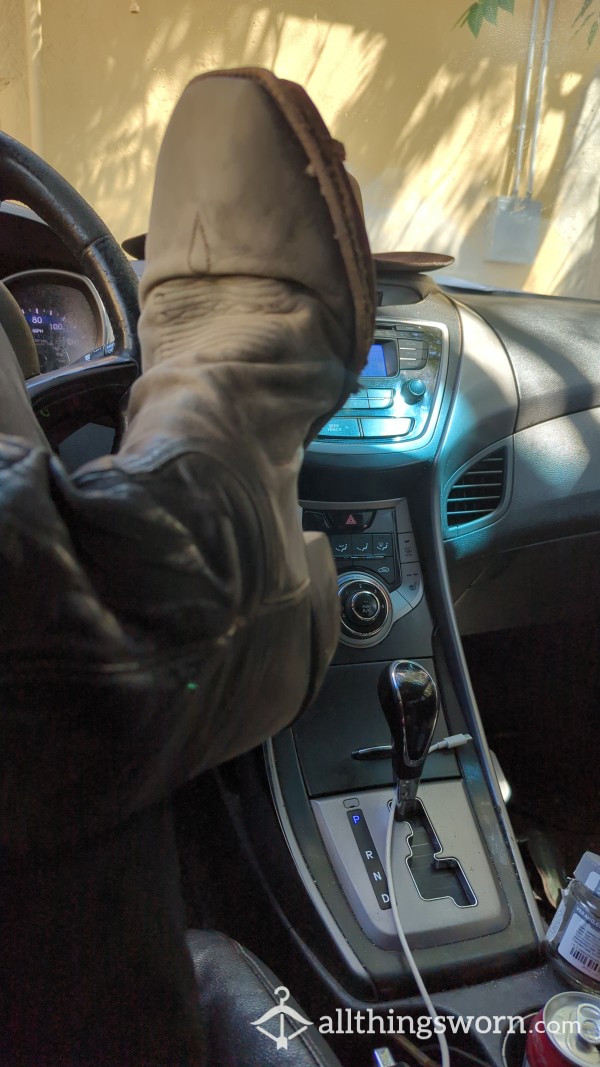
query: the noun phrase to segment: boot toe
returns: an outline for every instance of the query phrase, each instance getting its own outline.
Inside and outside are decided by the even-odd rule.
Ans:
[[[338,357],[349,369],[359,372],[368,351],[374,311],[372,266],[359,209],[354,201],[355,216],[346,228],[348,190],[354,202],[350,184],[341,162],[339,144],[332,140],[306,93],[300,107],[294,88],[263,71],[223,71],[200,76],[188,85],[172,116],[160,153],[147,246],[147,266],[142,283],[142,301],[155,286],[175,278],[213,276],[271,277],[300,287],[321,300],[335,317],[348,343]]]

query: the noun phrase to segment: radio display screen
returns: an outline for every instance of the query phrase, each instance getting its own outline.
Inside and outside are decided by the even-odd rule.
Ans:
[[[377,342],[372,345],[368,353],[366,365],[360,374],[360,378],[371,377],[392,377],[396,375],[398,370],[397,361],[396,345],[394,341],[389,342]]]

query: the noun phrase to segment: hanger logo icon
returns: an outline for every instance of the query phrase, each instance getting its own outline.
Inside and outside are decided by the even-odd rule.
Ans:
[[[299,1012],[286,1005],[290,997],[290,992],[286,987],[280,986],[275,990],[274,994],[279,1000],[279,1005],[270,1009],[257,1020],[252,1023],[258,1030],[275,1043],[278,1051],[287,1051],[289,1043],[313,1024],[302,1016]],[[279,1020],[278,1032],[271,1032],[265,1025],[277,1019]],[[292,1032],[286,1034],[286,1020]],[[295,1025],[297,1029],[292,1029]]]

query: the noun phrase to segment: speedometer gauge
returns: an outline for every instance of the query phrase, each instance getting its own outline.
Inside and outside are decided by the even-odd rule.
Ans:
[[[96,291],[86,278],[66,271],[52,270],[32,270],[5,278],[5,283],[17,301],[30,328],[37,348],[41,372],[56,370],[78,360],[94,349],[103,345],[107,339],[103,310]]]
[[[20,300],[21,309],[29,325],[37,348],[41,373],[73,362],[73,354],[79,350],[79,334],[76,323],[71,322],[66,315],[52,308],[46,308],[33,301]]]

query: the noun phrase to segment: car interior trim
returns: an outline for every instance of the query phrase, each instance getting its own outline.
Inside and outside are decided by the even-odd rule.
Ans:
[[[273,740],[269,739],[263,747],[268,780],[279,824],[293,862],[304,887],[316,911],[336,946],[342,958],[351,971],[364,981],[369,982],[368,971],[363,965],[335,921],[307,864],[289,818],[278,775],[273,747]]]

